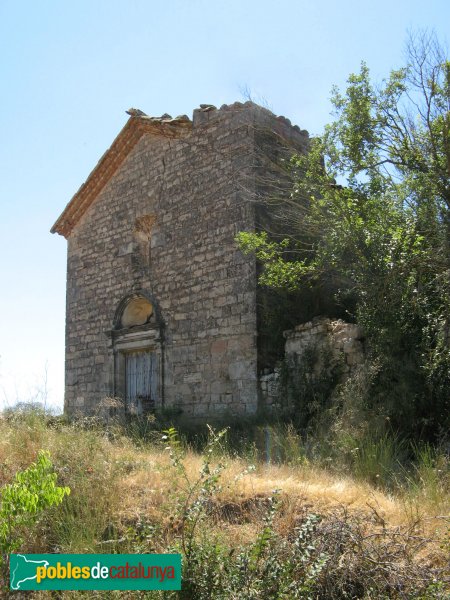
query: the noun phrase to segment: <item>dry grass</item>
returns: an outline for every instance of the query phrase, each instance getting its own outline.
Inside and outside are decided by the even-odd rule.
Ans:
[[[190,487],[182,473],[174,469],[163,446],[138,447],[125,436],[56,423],[30,417],[26,419],[0,420],[0,487],[11,479],[15,472],[29,465],[35,459],[39,448],[49,450],[59,477],[59,483],[72,487],[72,495],[29,540],[29,550],[63,552],[164,551],[180,537],[180,507]],[[275,525],[278,534],[288,538],[309,513],[323,516],[319,537],[326,545],[335,535],[337,546],[345,541],[351,549],[340,557],[342,570],[356,548],[368,565],[381,553],[402,565],[405,578],[412,564],[432,569],[444,569],[448,558],[449,497],[427,489],[426,485],[392,495],[349,476],[337,476],[311,464],[297,466],[257,464],[250,472],[248,463],[241,459],[224,456],[214,459],[224,463],[220,484],[206,509],[207,521],[206,526],[212,537],[218,536],[232,547],[241,546],[256,538],[268,509],[268,499],[279,489],[280,505]],[[202,456],[188,449],[183,462],[187,478],[192,482],[197,480],[202,464]],[[151,527],[151,535],[145,535],[146,528]]]
[[[317,541],[326,553],[335,545],[336,558],[342,571],[355,569],[354,577],[371,577],[375,580],[381,576],[390,584],[397,581],[400,587],[410,578],[426,578],[430,572],[440,573],[448,570],[448,502],[448,495],[436,503],[435,498],[427,504],[425,490],[415,498],[403,495],[393,496],[371,486],[348,477],[337,477],[324,470],[310,466],[260,465],[252,472],[247,471],[248,464],[241,460],[228,458],[221,479],[221,486],[209,507],[210,525],[213,537],[218,536],[232,547],[239,547],[256,539],[269,506],[268,498],[272,497],[275,490],[279,490],[281,501],[275,525],[278,534],[288,539],[310,513],[321,514],[322,523],[317,533]],[[186,482],[171,469],[166,452],[154,449],[135,451],[136,467],[120,478],[124,501],[120,508],[120,520],[125,523],[143,521],[161,524],[162,547],[180,533],[180,523],[170,517],[177,512],[176,503],[186,489]],[[195,482],[202,465],[202,459],[197,453],[187,452],[184,461],[186,472],[191,482]],[[115,451],[116,460],[123,461],[129,460],[128,449],[118,447]],[[368,573],[360,572],[354,566],[359,561],[364,562]],[[341,555],[341,544],[348,544],[350,548]],[[369,573],[371,564],[374,571]]]
[[[251,498],[271,496],[274,490],[280,490],[293,501],[322,514],[333,510],[337,507],[344,507],[352,511],[378,515],[378,519],[394,526],[407,525],[414,519],[425,517],[428,524],[432,523],[433,518],[450,513],[449,497],[442,497],[440,503],[436,505],[434,501],[427,504],[425,498],[421,497],[419,503],[414,508],[412,499],[402,496],[394,497],[366,483],[347,477],[338,477],[314,466],[293,467],[284,465],[259,465],[254,472],[246,472],[248,466],[244,461],[236,459],[226,459],[226,465],[221,480],[221,489],[218,496],[223,503],[242,503]],[[176,486],[183,486],[183,482],[175,480],[175,474],[167,475],[170,468],[167,454],[155,449],[144,450],[133,450],[134,466],[130,473],[122,475],[121,488],[124,492],[124,502],[121,507],[122,515],[128,516],[134,512],[153,514],[164,505]],[[192,452],[188,452],[184,462],[190,479],[194,480],[200,471],[202,460],[200,456]],[[113,452],[117,462],[125,462],[130,459],[129,449],[115,447]]]
[[[35,458],[39,449],[49,450],[60,473],[60,483],[69,483],[68,467],[93,480],[100,474],[115,475],[121,498],[116,509],[119,518],[126,520],[145,516],[150,519],[163,518],[186,483],[174,472],[163,446],[159,447],[138,448],[125,436],[118,435],[112,438],[94,431],[85,431],[69,426],[48,427],[37,417],[16,423],[0,419],[0,485],[8,482],[14,473],[30,464]],[[313,465],[290,466],[286,465],[259,464],[249,473],[248,463],[241,459],[224,457],[225,467],[221,477],[221,489],[217,495],[220,503],[242,505],[254,498],[270,496],[274,490],[279,490],[289,499],[291,507],[300,506],[323,515],[340,507],[359,513],[364,512],[375,517],[378,521],[395,527],[409,525],[420,520],[429,533],[442,528],[442,517],[450,514],[450,501],[448,495],[428,497],[427,490],[418,488],[414,497],[407,494],[392,495],[349,476],[337,476]],[[192,482],[197,478],[202,462],[201,455],[187,450],[184,461],[187,473]]]

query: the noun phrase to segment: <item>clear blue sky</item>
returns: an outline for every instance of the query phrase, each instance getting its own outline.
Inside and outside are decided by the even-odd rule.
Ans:
[[[133,105],[152,115],[191,113],[201,102],[219,105],[243,99],[243,89],[248,88],[256,100],[263,100],[276,114],[282,114],[311,133],[319,133],[329,118],[331,85],[343,86],[349,73],[358,70],[361,59],[367,62],[375,78],[386,76],[390,68],[401,65],[407,29],[434,28],[442,42],[449,39],[450,3],[446,0],[309,1],[305,0],[165,0],[0,0],[0,211],[0,406],[34,398],[42,399],[47,371],[47,396],[50,404],[62,407],[64,370],[64,322],[66,241],[48,230],[126,121],[125,110]]]

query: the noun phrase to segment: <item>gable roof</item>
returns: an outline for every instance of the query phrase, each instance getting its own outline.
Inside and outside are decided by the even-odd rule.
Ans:
[[[92,204],[100,192],[108,182],[143,135],[148,134],[169,138],[176,138],[186,134],[192,129],[192,121],[185,115],[180,116],[173,119],[168,115],[164,115],[160,118],[150,117],[138,111],[130,109],[131,116],[110,147],[104,154],[88,177],[67,205],[51,229],[51,233],[57,233],[67,238],[82,216]]]

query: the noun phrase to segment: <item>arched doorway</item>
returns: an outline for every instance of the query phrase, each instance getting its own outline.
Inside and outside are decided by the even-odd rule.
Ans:
[[[126,413],[141,415],[154,410],[163,404],[163,369],[164,365],[162,323],[154,301],[148,295],[141,293],[136,293],[127,296],[119,303],[113,322],[112,336],[114,355],[114,395],[121,398],[124,402]]]

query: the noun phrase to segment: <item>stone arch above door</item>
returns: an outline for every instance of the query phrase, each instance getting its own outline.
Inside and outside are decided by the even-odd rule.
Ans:
[[[122,298],[118,304],[113,319],[113,331],[149,324],[152,324],[162,329],[163,323],[159,309],[158,304],[151,294],[142,291],[129,294]]]

